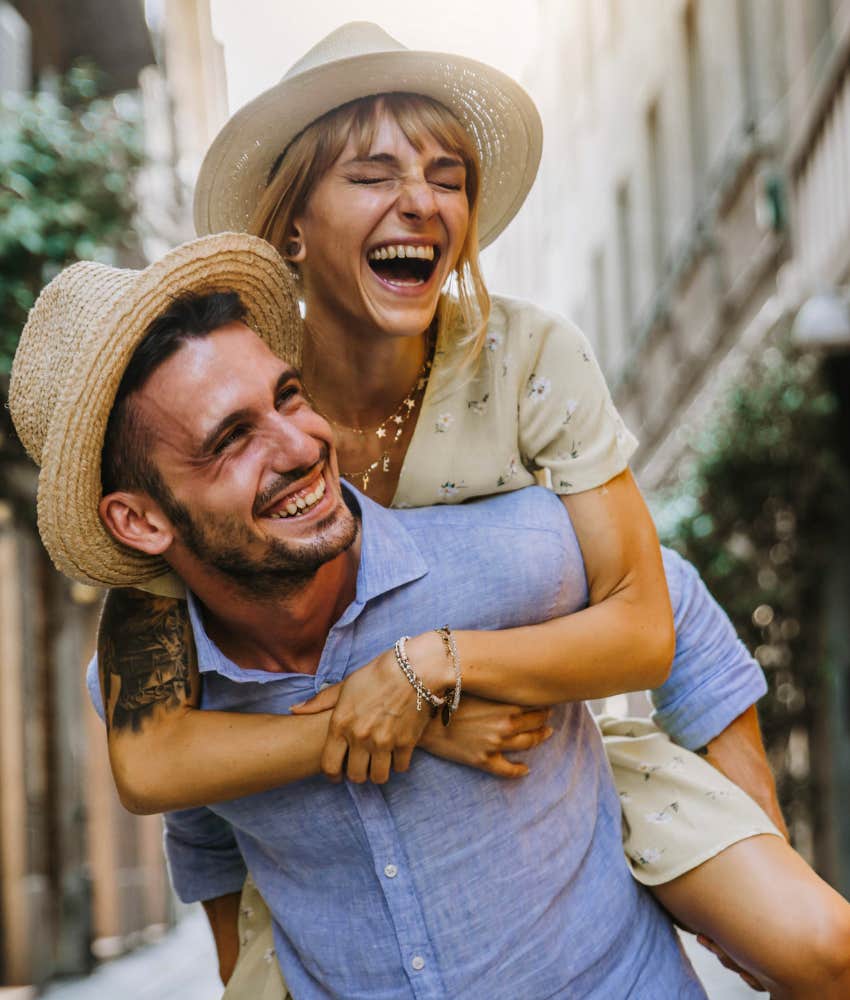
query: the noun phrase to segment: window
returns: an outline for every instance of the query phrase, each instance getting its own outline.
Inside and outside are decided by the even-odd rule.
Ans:
[[[624,343],[628,345],[630,332],[634,317],[634,299],[632,242],[631,200],[628,182],[624,182],[618,187],[616,199],[618,253],[619,259],[621,316]]]
[[[815,81],[820,79],[834,44],[834,38],[832,25],[833,15],[833,0],[807,0],[806,10],[807,14],[807,41],[812,60]]]
[[[743,101],[744,123],[747,128],[754,128],[756,118],[756,88],[753,45],[753,21],[752,0],[736,0],[736,15],[740,61],[741,90]]]
[[[687,6],[684,14],[683,27],[685,50],[685,60],[687,107],[691,161],[693,202],[695,210],[701,198],[706,161],[705,122],[702,87],[702,70],[700,52],[698,26],[698,9],[696,0],[692,0]]]
[[[647,112],[645,121],[647,149],[648,183],[651,251],[652,255],[653,275],[656,285],[662,281],[666,248],[666,232],[667,226],[665,192],[664,163],[664,153],[662,145],[659,106],[657,101],[652,103]]]
[[[611,360],[609,356],[610,350],[609,338],[607,326],[606,293],[606,270],[604,249],[600,248],[594,254],[592,259],[593,331],[596,353],[602,368],[608,370]]]

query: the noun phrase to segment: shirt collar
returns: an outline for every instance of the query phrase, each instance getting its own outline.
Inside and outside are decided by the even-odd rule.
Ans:
[[[361,554],[356,591],[356,602],[361,605],[425,575],[429,569],[425,559],[396,511],[382,507],[344,481],[342,485],[348,502],[356,516],[359,512],[361,523]]]
[[[344,499],[361,524],[361,549],[354,602],[346,609],[337,624],[346,625],[355,619],[367,603],[393,590],[423,577],[428,571],[427,562],[397,513],[374,502],[342,480]],[[223,654],[206,632],[200,602],[191,591],[187,594],[189,614],[198,655],[198,666],[201,673],[215,671],[235,680],[265,681],[287,676],[267,671],[239,667]]]

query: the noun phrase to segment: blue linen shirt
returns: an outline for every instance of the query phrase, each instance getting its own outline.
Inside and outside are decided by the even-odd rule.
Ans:
[[[298,1000],[318,998],[527,998],[704,998],[663,914],[628,872],[621,849],[619,806],[596,727],[583,705],[569,704],[554,709],[554,737],[530,753],[531,776],[510,783],[417,751],[409,773],[394,775],[386,786],[327,783],[322,777],[210,807],[175,812],[166,817],[166,846],[176,891],[186,901],[211,898],[241,889],[246,861],[274,915],[277,956]],[[404,632],[415,634],[448,620],[456,628],[500,628],[540,621],[576,610],[588,600],[579,546],[560,500],[545,490],[531,489],[461,506],[389,512],[358,495],[364,528],[355,600],[331,629],[315,676],[270,673],[234,665],[208,638],[195,600],[189,606],[204,684],[202,708],[281,713],[369,661]],[[692,569],[672,552],[665,555],[678,632],[676,674],[655,694],[658,718],[696,746],[715,735],[761,693],[764,680]],[[97,702],[96,672],[89,671]]]

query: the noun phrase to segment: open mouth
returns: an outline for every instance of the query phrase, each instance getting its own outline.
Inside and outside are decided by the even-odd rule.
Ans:
[[[262,516],[275,519],[297,518],[305,514],[318,504],[324,496],[326,491],[326,485],[324,477],[320,475],[316,480],[299,490],[287,495],[276,502],[272,508]]]
[[[408,287],[426,284],[433,274],[441,254],[440,248],[433,245],[387,244],[373,249],[366,255],[369,266],[380,279],[392,285]]]

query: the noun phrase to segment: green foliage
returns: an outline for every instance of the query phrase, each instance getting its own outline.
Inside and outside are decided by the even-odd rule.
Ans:
[[[133,175],[142,160],[138,103],[126,93],[109,100],[98,97],[99,83],[96,71],[82,66],[72,70],[51,88],[23,98],[7,98],[0,112],[0,372],[8,370],[27,313],[44,284],[66,265],[80,258],[114,262],[116,249],[132,246],[134,212]]]
[[[807,775],[789,761],[789,737],[795,726],[808,733],[823,689],[821,674],[825,664],[821,610],[823,591],[837,519],[848,510],[848,486],[837,425],[838,400],[823,379],[818,358],[771,345],[766,350],[703,428],[695,435],[693,455],[682,468],[678,485],[658,500],[657,518],[662,539],[683,552],[699,569],[708,586],[735,623],[740,635],[766,670],[772,694],[760,704],[762,721],[785,803],[795,808],[812,795]]]

